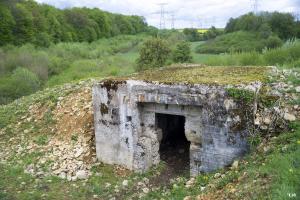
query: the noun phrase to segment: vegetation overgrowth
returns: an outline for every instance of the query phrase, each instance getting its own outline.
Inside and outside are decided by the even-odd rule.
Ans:
[[[300,22],[294,16],[289,13],[269,12],[262,12],[257,14],[251,13],[246,14],[234,19],[232,18],[230,19],[225,28],[224,33],[219,36],[216,31],[212,28],[208,31],[207,35],[210,32],[211,37],[207,37],[206,40],[212,39],[204,45],[198,46],[197,51],[199,53],[210,53],[214,54],[234,52],[238,52],[261,51],[266,48],[268,49],[280,47],[285,41],[293,39],[300,37]]]
[[[29,44],[24,45],[20,47],[12,46],[7,46],[0,48],[0,104],[7,103],[22,96],[30,94],[46,86],[52,86],[86,78],[111,76],[112,75],[122,75],[134,72],[134,62],[137,57],[138,47],[141,42],[148,36],[140,35],[133,36],[127,35],[113,37],[109,39],[103,39],[90,43],[64,43],[54,44],[47,48],[39,48]]]
[[[1,0],[0,5],[0,16],[1,20],[0,25],[0,46],[8,44],[21,45],[27,43],[32,43],[37,46],[49,47],[51,43],[66,42],[91,42],[101,38],[105,38],[123,34],[135,34],[143,32],[151,28],[147,26],[143,17],[135,16],[128,16],[106,12],[96,8],[91,9],[87,8],[76,8],[64,9],[62,10],[46,4],[40,4],[32,0]]]
[[[204,53],[213,54],[236,52],[242,52],[257,51],[259,52],[267,48],[267,49],[280,47],[283,43],[281,39],[276,36],[270,36],[267,38],[263,38],[260,34],[255,32],[238,31],[236,32],[230,33],[222,35],[213,40],[210,40],[203,45],[198,46],[197,49],[197,53]]]
[[[206,55],[203,59],[203,55],[199,54],[195,54],[194,58],[198,60],[198,62],[209,65],[214,66],[218,65],[229,66],[247,66],[251,65],[256,66],[269,66],[271,65],[280,67],[295,68],[300,68],[300,43],[298,39],[293,41],[289,41],[285,43],[282,47],[274,49],[265,49],[262,53],[255,51],[236,53],[232,53],[217,55]]]

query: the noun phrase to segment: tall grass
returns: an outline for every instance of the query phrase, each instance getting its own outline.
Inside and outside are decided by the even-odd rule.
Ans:
[[[27,44],[20,47],[16,47],[10,45],[0,48],[0,81],[1,85],[0,90],[0,104],[6,103],[27,93],[10,91],[16,87],[11,84],[15,84],[13,75],[16,69],[22,68],[27,70],[37,76],[40,82],[41,86],[52,86],[91,77],[101,77],[111,75],[127,74],[133,72],[134,62],[137,56],[137,47],[139,44],[145,37],[144,35],[128,36],[124,35],[107,39],[103,39],[90,43],[85,42],[81,43],[61,43],[52,45],[48,48],[37,48],[30,44]],[[28,91],[36,91],[36,89],[24,88]],[[17,88],[17,91],[22,90]],[[27,84],[28,87],[31,85]]]
[[[201,63],[213,66],[219,66],[217,65],[226,66],[230,65],[235,66],[245,66],[249,65],[260,66],[265,66],[274,65],[280,67],[296,68],[300,68],[300,40],[296,41],[290,42],[288,44],[276,49],[265,50],[261,53],[255,51],[242,53],[236,53],[222,54],[218,56],[209,56]],[[202,56],[201,54],[196,56],[196,58]]]

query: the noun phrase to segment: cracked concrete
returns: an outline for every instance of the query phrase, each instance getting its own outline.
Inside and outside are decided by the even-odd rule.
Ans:
[[[96,142],[97,158],[104,163],[121,165],[131,170],[141,172],[145,172],[151,167],[158,164],[160,161],[159,149],[162,136],[162,130],[156,126],[156,113],[185,116],[185,135],[190,144],[190,173],[192,177],[202,172],[209,172],[230,165],[235,159],[244,155],[248,150],[247,138],[250,128],[253,124],[252,120],[253,118],[252,108],[247,107],[240,101],[236,101],[229,96],[226,91],[227,86],[221,85],[195,84],[191,85],[183,84],[162,84],[155,82],[138,81],[136,80],[118,81],[106,80],[94,86],[93,91],[93,98]],[[260,84],[252,84],[253,87],[260,87]],[[245,119],[250,119],[246,124]]]

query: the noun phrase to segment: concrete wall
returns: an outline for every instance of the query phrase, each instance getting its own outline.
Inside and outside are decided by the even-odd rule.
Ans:
[[[116,164],[124,166],[132,170],[143,172],[147,170],[152,166],[158,164],[160,160],[159,155],[159,146],[161,134],[159,130],[155,128],[155,113],[159,113],[179,115],[185,116],[186,120],[185,127],[185,134],[187,138],[191,143],[190,150],[190,155],[191,175],[197,175],[200,171],[208,172],[225,166],[231,164],[234,159],[241,156],[247,151],[248,147],[246,140],[248,129],[245,122],[245,116],[251,112],[244,108],[242,104],[236,102],[228,96],[223,86],[193,85],[168,85],[148,83],[140,81],[132,81],[120,82],[106,81],[94,86],[93,91],[93,100],[95,112],[95,126],[97,157],[101,161],[110,164]],[[242,109],[244,112],[237,112]]]

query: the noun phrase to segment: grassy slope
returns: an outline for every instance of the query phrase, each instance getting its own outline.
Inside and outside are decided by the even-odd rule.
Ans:
[[[197,47],[197,52],[200,53],[213,53],[215,54],[228,52],[235,51],[233,52],[248,51],[252,51],[256,50],[259,51],[263,49],[265,45],[265,39],[260,37],[257,33],[238,31],[239,32],[230,33],[219,36],[218,37],[214,39],[209,41],[203,45]]]
[[[114,166],[100,165],[92,168],[93,174],[88,181],[69,182],[55,177],[46,177],[38,180],[24,172],[24,166],[35,162],[36,158],[41,156],[41,152],[29,153],[24,156],[17,156],[14,151],[9,152],[4,150],[7,145],[13,148],[27,140],[39,137],[49,133],[43,128],[48,126],[51,121],[48,116],[41,121],[44,125],[31,122],[17,126],[24,115],[28,115],[31,106],[40,103],[47,105],[51,108],[56,106],[58,97],[77,93],[75,88],[82,87],[79,83],[73,83],[70,87],[58,86],[21,99],[6,106],[0,106],[0,139],[1,153],[11,153],[11,157],[6,161],[0,160],[0,199],[67,199],[108,199],[114,196],[118,196],[122,199],[127,199],[141,195],[145,199],[176,199],[181,200],[188,195],[196,199],[297,199],[300,195],[300,124],[293,124],[294,132],[284,133],[279,136],[268,141],[264,141],[259,148],[253,147],[251,154],[240,161],[238,169],[227,169],[218,171],[222,176],[214,176],[218,172],[198,176],[194,185],[189,188],[184,187],[187,179],[182,177],[171,183],[170,187],[148,186],[154,190],[145,195],[141,188],[137,188],[138,182],[142,182],[144,178],[155,178],[163,168],[163,164],[143,175],[128,172],[120,174],[120,170]],[[113,64],[95,74],[95,69],[99,69],[97,63],[91,66],[91,70],[81,71],[85,66],[85,62],[79,64],[72,69],[68,69],[70,73],[52,80],[52,85],[78,79],[83,79],[89,76],[123,75],[133,70],[131,64],[137,56],[136,47],[128,51],[116,54],[106,59]],[[31,126],[35,127],[35,134],[25,134],[25,138],[20,138],[20,133]],[[208,59],[215,59],[216,57],[208,55],[201,56],[195,59],[196,62],[204,62]],[[125,68],[113,73],[115,62],[121,63]],[[122,180],[129,180],[129,185],[123,189]],[[68,79],[71,75],[76,74],[78,70],[82,72],[77,77]],[[16,139],[20,143],[14,143],[12,138]],[[263,147],[267,147],[267,151],[263,151]]]
[[[141,36],[137,36],[137,38],[131,37],[127,45],[123,40],[120,44],[114,44],[120,49],[115,53],[107,53],[107,55],[101,55],[95,58],[88,58],[75,60],[70,66],[70,67],[65,70],[60,74],[51,78],[50,79],[47,84],[49,86],[59,85],[64,83],[68,83],[73,81],[96,77],[101,78],[109,76],[127,75],[134,72],[135,61],[138,56],[138,47],[139,43],[133,46],[130,45],[131,40],[141,39]],[[109,44],[105,44],[104,49],[107,48],[107,49],[111,48]],[[118,45],[122,47],[122,45],[125,46],[123,50]]]
[[[214,54],[200,54],[196,52],[195,46],[201,47],[202,46],[209,45],[209,43],[192,43],[192,47],[193,52],[194,62],[208,65],[213,66],[250,66],[248,65],[255,66],[269,66],[271,65],[286,68],[300,68],[300,44],[299,40],[291,42],[286,42],[286,44],[280,48],[268,50],[261,53],[253,51],[252,52],[236,53],[229,53],[216,55]]]
[[[251,154],[240,161],[238,169],[225,169],[214,173],[204,174],[197,177],[195,183],[192,187],[186,188],[185,184],[187,179],[183,177],[173,180],[169,187],[162,187],[156,184],[151,186],[146,184],[146,187],[152,189],[146,194],[142,191],[143,187],[137,188],[138,183],[144,181],[146,176],[150,180],[159,177],[159,172],[165,168],[163,164],[144,175],[136,174],[121,170],[115,166],[99,165],[92,168],[93,175],[86,181],[69,182],[55,177],[48,177],[37,179],[29,175],[24,173],[24,166],[34,163],[37,158],[42,156],[43,152],[39,152],[27,153],[22,156],[16,154],[15,150],[20,143],[26,149],[25,141],[35,138],[39,138],[45,134],[51,134],[47,127],[56,122],[51,120],[51,113],[42,119],[40,123],[34,121],[23,123],[23,116],[28,116],[31,106],[39,103],[43,105],[47,105],[52,111],[57,106],[58,96],[64,96],[75,95],[84,83],[76,84],[75,83],[64,86],[55,87],[21,99],[13,103],[6,106],[0,106],[0,131],[1,153],[7,153],[11,154],[7,161],[1,160],[0,165],[0,199],[54,199],[108,199],[114,196],[120,197],[120,199],[128,199],[139,196],[143,199],[176,199],[180,200],[187,196],[191,196],[196,199],[290,199],[288,195],[295,195],[300,196],[300,128],[299,123],[293,125],[294,132],[284,133],[278,137],[264,142],[257,148],[253,146]],[[20,134],[29,127],[34,127],[34,132],[26,133],[22,138]],[[124,180],[128,180],[129,184],[126,188],[121,185]],[[37,140],[38,145],[45,145]],[[11,152],[7,150],[6,147],[11,148]],[[264,147],[267,147],[267,151],[264,151]],[[215,173],[221,173],[217,177]],[[89,82],[85,87],[91,85]]]

